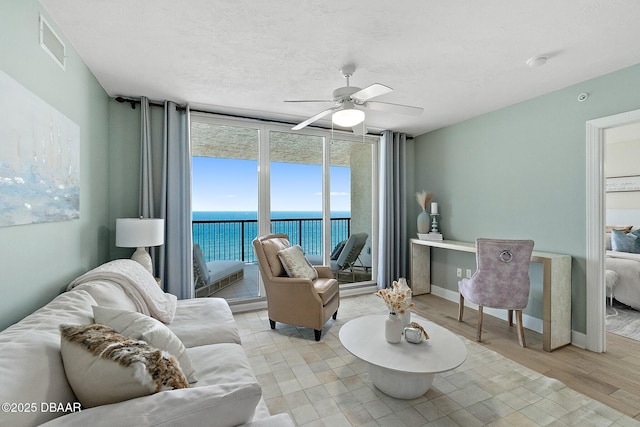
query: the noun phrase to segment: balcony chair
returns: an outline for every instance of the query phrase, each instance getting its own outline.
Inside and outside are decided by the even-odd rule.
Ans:
[[[343,271],[351,269],[359,258],[360,254],[366,243],[368,236],[366,233],[357,233],[351,235],[348,240],[338,243],[331,253],[331,269],[334,274],[334,277],[337,277],[337,273]],[[308,255],[307,257],[312,265],[322,265],[322,255]]]
[[[479,238],[476,242],[476,252],[477,270],[471,278],[462,280],[458,283],[460,295],[458,321],[462,322],[465,298],[478,306],[477,341],[481,341],[483,313],[483,307],[487,307],[508,310],[509,325],[513,327],[513,311],[516,310],[517,329],[520,345],[526,347],[522,321],[522,310],[527,307],[530,287],[529,268],[534,242],[530,240],[507,240],[485,239]]]
[[[260,236],[253,240],[253,246],[258,260],[259,270],[264,283],[267,299],[268,313],[271,329],[275,329],[277,322],[314,329],[315,334],[315,340],[319,342],[323,327],[330,317],[336,320],[340,299],[338,282],[333,277],[331,270],[328,266],[311,266],[299,246],[290,246],[287,234],[273,234],[264,236]]]
[[[202,250],[198,244],[193,244],[193,264],[195,289],[196,297],[208,297],[240,280],[244,278],[244,262],[236,260],[218,260],[205,262]]]

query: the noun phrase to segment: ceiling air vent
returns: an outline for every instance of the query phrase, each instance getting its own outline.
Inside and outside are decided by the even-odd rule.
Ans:
[[[40,45],[54,60],[64,71],[65,68],[65,46],[61,39],[56,34],[41,14],[40,17]]]

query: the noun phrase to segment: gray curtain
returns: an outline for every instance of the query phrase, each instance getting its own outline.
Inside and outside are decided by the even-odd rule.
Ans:
[[[188,107],[180,108],[174,103],[167,100],[164,104],[163,127],[163,136],[161,145],[151,143],[151,123],[149,111],[149,103],[146,98],[142,98],[141,165],[140,214],[146,217],[154,217],[154,203],[153,171],[158,170],[156,176],[161,176],[160,191],[159,218],[165,218],[165,244],[158,249],[158,262],[154,264],[165,291],[174,294],[180,299],[194,298],[193,280],[191,214],[191,159],[189,126],[190,120]],[[161,150],[161,164],[152,164],[152,147]]]
[[[407,277],[408,248],[407,227],[407,179],[406,175],[407,163],[407,139],[405,134],[389,131],[384,131],[380,140],[379,173],[380,202],[379,211],[378,271],[377,282],[379,288],[390,287],[393,281],[401,277]]]
[[[154,205],[153,178],[152,144],[150,111],[149,100],[145,97],[141,97],[140,103],[141,105],[141,142],[140,165],[139,211],[138,216],[145,218],[155,218]],[[156,277],[160,277],[160,267],[157,261],[158,247],[150,247],[149,250],[154,268],[154,273]]]

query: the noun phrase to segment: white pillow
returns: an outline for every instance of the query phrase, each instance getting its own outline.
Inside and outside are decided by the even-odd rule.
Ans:
[[[61,333],[61,354],[67,379],[80,403],[86,408],[114,403],[167,390],[190,387],[175,357],[142,341],[130,339],[121,335],[104,325],[91,324],[82,326],[61,325],[60,329]]]
[[[311,280],[314,280],[318,277],[317,272],[305,256],[303,250],[298,244],[278,251],[277,254],[288,276],[296,278],[303,278]]]
[[[196,382],[195,370],[191,361],[181,340],[165,325],[161,322],[149,316],[139,313],[107,307],[97,306],[93,306],[94,319],[95,323],[105,325],[112,328],[117,332],[125,336],[133,339],[142,340],[154,347],[164,350],[177,358],[181,369],[190,383]]]

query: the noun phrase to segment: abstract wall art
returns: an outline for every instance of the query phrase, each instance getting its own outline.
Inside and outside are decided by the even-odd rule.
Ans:
[[[78,125],[7,75],[0,71],[0,226],[8,226],[78,219],[80,210],[80,181],[79,160],[80,130]]]

